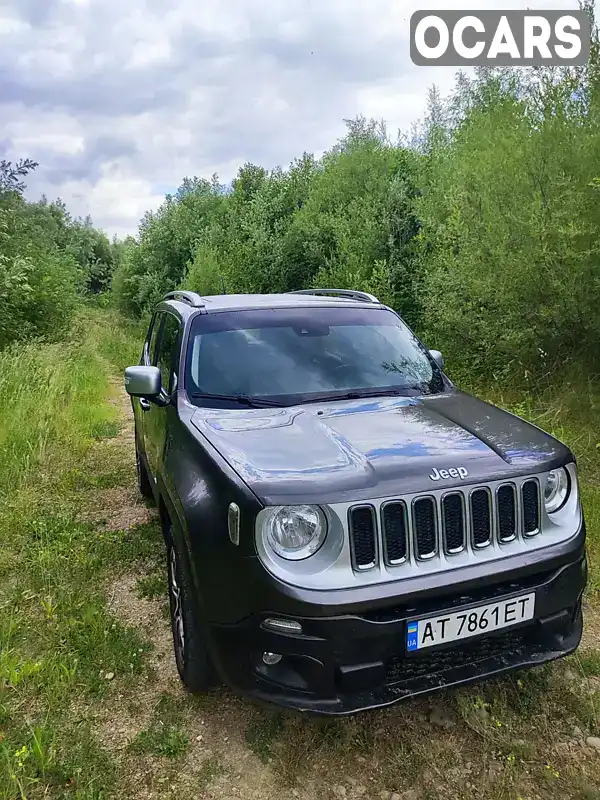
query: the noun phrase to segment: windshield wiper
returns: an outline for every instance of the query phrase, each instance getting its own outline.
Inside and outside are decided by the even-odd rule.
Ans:
[[[191,397],[195,399],[207,399],[214,400],[231,401],[251,407],[282,407],[282,403],[242,394],[229,395],[227,394],[207,393],[200,392],[196,393],[192,393]]]
[[[322,402],[341,400],[346,400],[392,396],[408,396],[402,390],[393,388],[383,388],[381,389],[368,389],[337,393],[331,393],[313,396],[310,399],[302,400],[299,404]]]

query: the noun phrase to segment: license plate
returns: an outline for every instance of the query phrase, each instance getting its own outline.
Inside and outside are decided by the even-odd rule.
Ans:
[[[534,618],[535,608],[535,592],[525,595],[455,612],[409,621],[407,625],[407,650],[412,651],[469,638],[516,625]]]

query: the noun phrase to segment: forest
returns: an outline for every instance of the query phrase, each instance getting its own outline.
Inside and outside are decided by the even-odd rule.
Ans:
[[[597,300],[600,289],[600,69],[597,42],[587,68],[552,71],[482,70],[471,79],[459,74],[454,92],[444,99],[432,88],[426,118],[409,132],[393,137],[382,122],[359,117],[347,122],[347,134],[320,158],[303,152],[286,169],[244,164],[230,185],[213,178],[186,177],[177,191],[141,220],[137,237],[113,243],[88,220],[73,220],[62,202],[27,202],[21,197],[26,173],[35,163],[3,164],[0,188],[0,346],[32,336],[55,337],[66,330],[77,298],[109,291],[122,311],[137,318],[146,314],[165,292],[183,286],[205,294],[285,291],[316,286],[367,289],[398,311],[427,343],[443,350],[455,368],[472,375],[520,383],[576,363],[593,372],[599,364],[600,311]]]
[[[114,273],[113,290],[121,309],[136,316],[148,311],[165,291],[184,286],[204,293],[285,291],[316,286],[367,289],[398,311],[429,345],[442,350],[452,366],[470,374],[521,383],[529,376],[543,376],[574,362],[594,371],[599,363],[600,309],[597,300],[600,290],[600,67],[596,53],[586,70],[555,72],[483,71],[473,78],[460,77],[450,98],[430,92],[427,118],[408,135],[392,139],[384,124],[360,118],[347,122],[347,135],[319,159],[305,152],[286,169],[267,170],[251,163],[243,166],[229,188],[217,179],[186,178],[176,193],[142,219],[136,244],[130,246]]]

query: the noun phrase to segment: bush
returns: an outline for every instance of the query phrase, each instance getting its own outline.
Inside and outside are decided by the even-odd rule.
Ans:
[[[600,310],[596,299],[600,285],[600,205],[594,183],[600,156],[600,109],[589,103],[571,75],[558,82],[550,76],[535,79],[503,74],[483,76],[463,91],[462,101],[469,110],[449,136],[437,140],[428,161],[428,182],[418,208],[422,219],[423,295],[424,329],[432,342],[476,372],[514,377],[543,372],[571,358],[597,359],[597,342],[600,335]]]
[[[109,288],[112,270],[120,250],[116,243],[111,244],[105,235],[92,227],[91,219],[73,220],[62,202],[48,203],[44,197],[37,203],[26,202],[23,197],[24,179],[29,171],[37,166],[34,161],[22,160],[15,165],[0,160],[0,350],[13,341],[35,337],[53,340],[60,338],[69,327],[73,312],[81,296],[86,293],[97,295]]]
[[[32,251],[33,255],[8,255],[2,252],[0,238],[0,350],[12,341],[22,340],[32,337],[43,337],[49,340],[59,339],[69,327],[78,299],[78,288],[81,282],[81,275],[74,260],[64,254],[24,247],[25,252]],[[8,237],[6,222],[3,231],[0,227],[0,236]]]
[[[185,281],[185,287],[204,295],[214,295],[224,293],[225,288],[225,284],[220,265],[217,252],[213,249],[205,245],[201,244],[196,249],[193,260],[189,267]]]

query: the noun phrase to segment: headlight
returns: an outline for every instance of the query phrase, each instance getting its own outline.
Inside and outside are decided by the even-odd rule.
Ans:
[[[544,500],[546,512],[550,514],[559,510],[565,503],[569,495],[570,487],[570,478],[565,468],[559,468],[548,473],[544,493]]]
[[[266,527],[266,539],[268,544],[275,553],[284,559],[293,560],[299,560],[307,558],[315,553],[322,545],[327,533],[327,523],[322,511],[317,507],[304,505],[300,506],[284,506],[277,509],[269,518]]]

